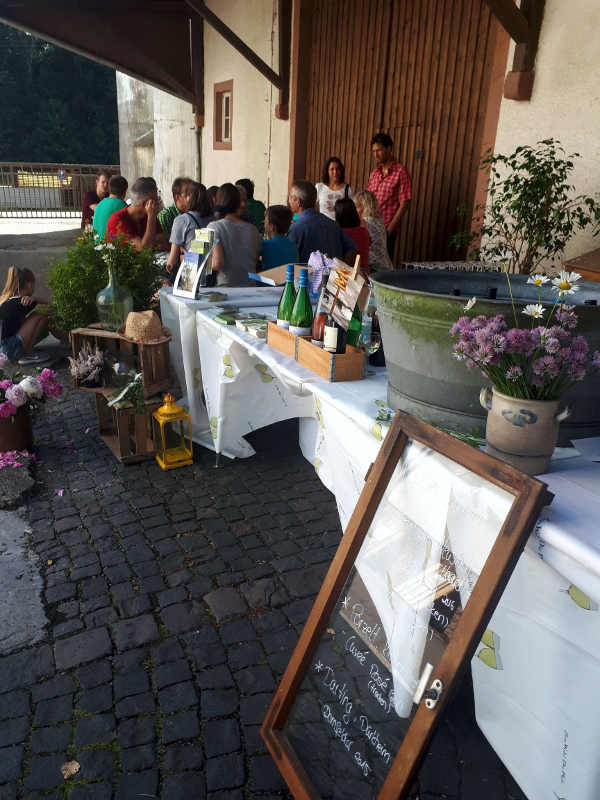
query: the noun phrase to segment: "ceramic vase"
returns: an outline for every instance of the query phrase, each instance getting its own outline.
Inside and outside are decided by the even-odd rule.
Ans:
[[[559,410],[560,401],[529,400],[507,396],[497,391],[486,387],[480,391],[480,403],[488,412],[486,426],[486,449],[489,454],[514,466],[526,474],[535,475],[547,472],[557,440],[560,422],[569,416],[569,409]]]

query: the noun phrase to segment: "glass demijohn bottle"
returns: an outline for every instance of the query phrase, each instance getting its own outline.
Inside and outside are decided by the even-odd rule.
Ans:
[[[117,280],[116,271],[113,264],[109,261],[107,264],[109,277],[109,284],[96,295],[96,303],[99,322],[106,326],[109,330],[115,330],[125,323],[127,316],[133,309],[133,299],[129,290],[125,287],[120,285]]]

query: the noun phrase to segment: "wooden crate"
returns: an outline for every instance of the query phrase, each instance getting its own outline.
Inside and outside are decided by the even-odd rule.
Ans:
[[[298,336],[292,333],[288,330],[279,326],[275,323],[269,321],[267,325],[267,343],[284,354],[296,360],[296,352]]]
[[[79,328],[71,331],[71,339],[73,358],[77,355],[86,343],[105,352],[118,360],[122,360],[132,368],[142,372],[142,376],[145,398],[150,398],[157,394],[169,391],[171,385],[170,368],[169,339],[153,343],[147,343],[135,342],[124,337],[117,332],[107,331],[95,326],[91,326],[87,328]],[[110,385],[116,390],[115,386],[110,381],[112,376],[107,373],[103,375],[102,386],[97,389],[79,385],[84,390],[96,392]]]
[[[108,399],[103,392],[97,392],[95,396],[100,436],[121,463],[134,463],[154,457],[154,450],[152,426],[152,413],[163,404],[160,397],[145,401],[144,414],[137,414],[135,407],[117,409],[108,407]]]
[[[347,345],[345,354],[333,354],[313,344],[308,340],[297,336],[297,361],[301,364],[330,382],[347,381],[362,379],[366,372],[366,355],[361,349]]]

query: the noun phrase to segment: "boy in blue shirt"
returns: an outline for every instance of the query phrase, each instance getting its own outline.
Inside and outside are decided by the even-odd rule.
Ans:
[[[261,270],[265,270],[291,263],[298,263],[299,257],[297,246],[286,237],[292,220],[292,211],[284,205],[272,205],[267,209],[265,217],[265,232],[268,238],[263,241],[261,251]]]

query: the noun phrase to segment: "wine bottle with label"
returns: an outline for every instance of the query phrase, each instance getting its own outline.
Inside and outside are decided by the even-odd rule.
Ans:
[[[310,337],[312,331],[313,317],[313,313],[308,290],[308,271],[305,267],[300,270],[299,283],[299,288],[289,322],[289,332],[304,337]]]
[[[286,267],[286,283],[281,296],[277,312],[277,325],[282,328],[289,329],[291,316],[296,298],[296,292],[294,286],[294,265],[289,263]]]
[[[324,328],[323,349],[331,353],[344,354],[346,349],[346,339],[347,335],[344,329],[334,318],[330,313],[327,318]]]
[[[329,276],[329,271],[325,270],[322,275],[322,286],[312,327],[311,343],[319,347],[323,347],[324,328],[327,317],[327,313],[323,309],[323,302]]]

